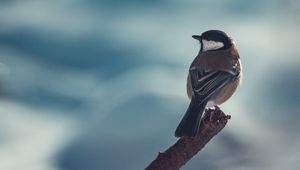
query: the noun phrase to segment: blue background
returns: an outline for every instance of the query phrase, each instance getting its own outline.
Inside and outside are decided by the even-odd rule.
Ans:
[[[0,5],[0,170],[126,170],[143,169],[156,157],[159,151],[163,151],[176,142],[174,131],[189,103],[185,88],[188,67],[199,51],[199,43],[190,37],[194,34],[199,34],[210,29],[220,29],[230,34],[237,44],[244,68],[243,84],[232,98],[220,107],[233,117],[225,128],[196,156],[182,169],[187,170],[205,169],[240,170],[261,169],[265,170],[300,169],[299,103],[300,99],[300,66],[299,46],[300,42],[300,2],[296,0],[278,0],[250,1],[228,0],[223,1],[169,0],[140,1],[78,0],[26,0],[1,0]]]

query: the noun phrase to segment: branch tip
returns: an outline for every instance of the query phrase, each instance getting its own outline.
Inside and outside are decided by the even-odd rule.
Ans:
[[[155,160],[151,162],[149,166],[144,170],[178,170],[184,165],[195,155],[204,148],[205,145],[218,133],[224,128],[228,121],[231,117],[230,115],[226,115],[223,111],[218,108],[216,109],[208,109],[203,117],[198,135],[195,137],[182,137],[178,139],[178,141],[164,152],[160,152]]]

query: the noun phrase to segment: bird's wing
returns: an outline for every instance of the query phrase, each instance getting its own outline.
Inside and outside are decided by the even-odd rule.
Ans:
[[[196,100],[200,103],[209,100],[210,97],[217,91],[223,87],[227,84],[233,81],[238,75],[236,74],[224,71],[212,70],[206,70],[194,67],[192,67],[191,69],[190,67],[191,84],[193,89],[193,93]]]

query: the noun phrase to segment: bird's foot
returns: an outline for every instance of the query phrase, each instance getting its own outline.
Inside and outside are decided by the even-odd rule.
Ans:
[[[205,110],[207,111],[210,110],[221,110],[219,106],[216,105],[216,106],[207,107]]]
[[[209,124],[218,124],[226,121],[232,117],[230,115],[226,115],[218,106],[213,107],[215,108],[206,108],[202,120],[201,119],[200,129],[202,129],[208,125]]]
[[[209,107],[209,109],[214,110],[221,110],[219,106],[216,105],[214,106]]]
[[[209,121],[213,121],[215,119],[213,118],[217,116],[215,114],[219,113],[221,111],[220,107],[216,106],[211,106],[213,107],[209,107],[207,110],[207,112],[211,113],[207,115],[209,115]]]
[[[211,106],[213,107],[209,107],[205,109],[205,114],[203,118],[203,119],[207,119],[205,120],[212,122],[210,121],[215,121],[218,116],[219,118],[220,113],[223,113],[219,106]]]
[[[218,111],[221,110],[219,106],[215,105],[217,106],[214,106],[216,111],[217,109]]]

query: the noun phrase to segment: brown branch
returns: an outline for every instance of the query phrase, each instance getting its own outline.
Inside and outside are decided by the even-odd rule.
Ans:
[[[177,170],[184,165],[206,145],[210,140],[214,136],[224,128],[227,122],[231,115],[226,115],[219,109],[214,110],[210,109],[206,111],[206,113],[204,117],[197,137],[183,137],[179,139],[176,143],[164,152],[158,154],[157,158],[144,170]]]

